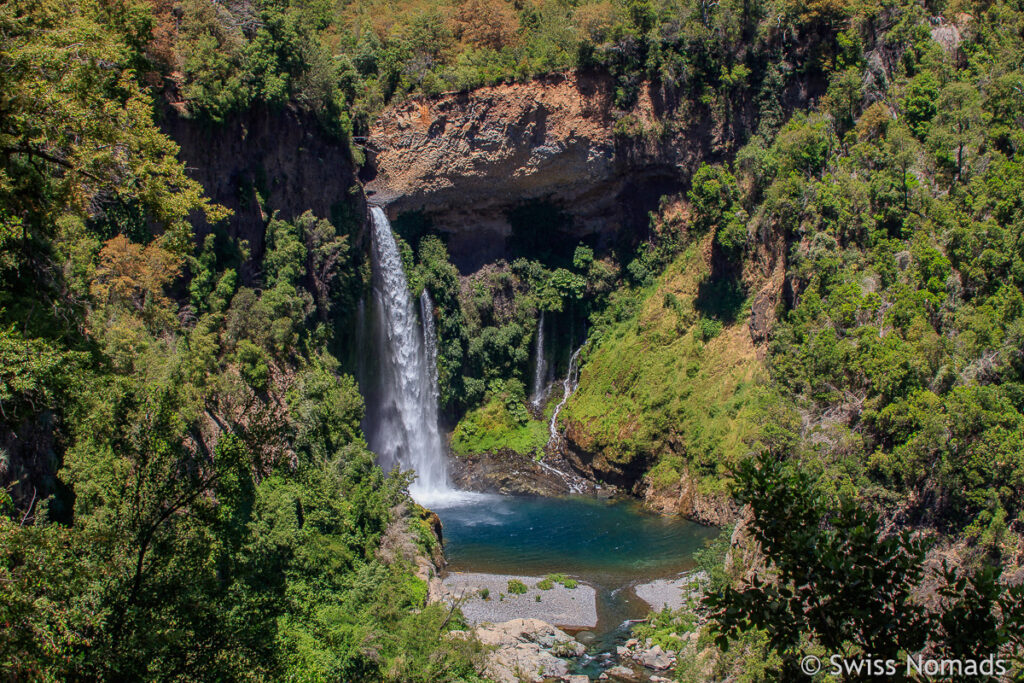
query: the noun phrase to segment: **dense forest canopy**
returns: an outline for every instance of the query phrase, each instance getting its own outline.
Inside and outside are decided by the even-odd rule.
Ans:
[[[255,264],[249,245],[231,236],[231,216],[192,181],[160,121],[179,115],[213,128],[258,106],[307,111],[361,163],[359,139],[388,102],[573,69],[607,72],[614,81],[619,140],[658,144],[673,121],[645,129],[627,114],[645,87],[662,88],[727,131],[721,157],[701,166],[681,196],[665,198],[639,248],[598,253],[584,243],[557,254],[525,253],[464,278],[451,263],[444,243],[427,228],[406,231],[402,244],[413,293],[429,286],[438,308],[440,400],[456,426],[452,449],[470,452],[503,445],[531,454],[547,436],[526,407],[530,348],[540,310],[587,324],[590,338],[581,386],[563,419],[586,425],[590,448],[619,467],[638,466],[646,484],[671,490],[685,474],[705,493],[756,501],[759,486],[770,491],[754,526],[773,566],[802,587],[798,552],[768,526],[771,514],[836,548],[835,528],[859,533],[867,556],[883,547],[903,573],[894,601],[915,585],[924,546],[877,538],[882,528],[917,529],[960,548],[964,569],[945,577],[980,605],[968,614],[1007,615],[984,623],[995,645],[1009,643],[1022,605],[984,565],[1020,567],[1024,527],[1024,12],[1020,0],[966,2],[723,0],[562,1],[8,0],[0,5],[0,482],[0,673],[18,680],[107,679],[479,680],[479,644],[444,635],[462,622],[428,597],[416,558],[438,550],[426,512],[407,499],[407,476],[378,469],[362,435],[363,398],[341,361],[350,320],[370,278],[356,238],[361,226],[307,213],[285,221],[266,205],[265,246]],[[765,595],[728,591],[743,573],[717,583],[721,610],[740,605],[754,616],[740,625],[719,614],[722,638],[741,642],[750,661],[800,648],[763,635],[777,626]],[[773,328],[756,355],[747,335],[754,280],[772,246],[780,252],[785,271]],[[942,639],[915,631],[906,642],[956,642],[958,618],[951,610]],[[836,642],[867,648],[856,613]],[[769,504],[787,495],[808,503],[789,518]],[[824,93],[791,113],[794,87]],[[746,461],[753,452],[769,453],[758,475]]]

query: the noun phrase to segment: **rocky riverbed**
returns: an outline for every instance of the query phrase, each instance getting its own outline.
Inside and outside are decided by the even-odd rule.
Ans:
[[[587,676],[569,674],[572,666],[570,659],[582,656],[586,648],[571,636],[541,619],[517,619],[495,624],[487,624],[477,627],[474,632],[483,645],[491,649],[486,658],[483,673],[488,679],[501,683],[537,682],[551,680],[559,680],[571,683],[585,683],[590,680]],[[454,631],[452,637],[469,637],[468,632]]]

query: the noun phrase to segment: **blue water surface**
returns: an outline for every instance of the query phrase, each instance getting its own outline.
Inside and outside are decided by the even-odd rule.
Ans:
[[[541,576],[559,571],[593,585],[597,591],[599,624],[591,633],[582,633],[580,638],[602,652],[621,639],[628,630],[627,620],[644,617],[649,608],[632,593],[631,586],[655,579],[675,576],[694,567],[693,555],[719,531],[678,518],[667,518],[644,512],[636,502],[604,500],[592,497],[538,498],[472,494],[462,499],[431,505],[442,521],[446,557],[450,571],[469,571]]]

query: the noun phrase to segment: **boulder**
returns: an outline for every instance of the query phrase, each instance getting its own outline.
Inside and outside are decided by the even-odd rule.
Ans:
[[[522,680],[538,682],[548,678],[568,678],[569,665],[567,661],[556,654],[567,656],[577,656],[583,654],[585,648],[573,638],[550,624],[537,619],[516,619],[503,623],[480,626],[475,631],[482,644],[495,648],[486,657],[483,672],[486,677],[499,683],[517,683]]]
[[[664,652],[659,645],[654,645],[653,647],[640,653],[639,660],[645,667],[658,670],[663,670],[668,668],[672,665],[673,659],[668,653]]]
[[[621,681],[628,683],[633,683],[640,680],[640,677],[631,669],[621,665],[610,668],[605,673],[610,680]]]
[[[568,663],[544,650],[534,642],[503,647],[489,654],[486,660],[483,672],[486,677],[499,683],[518,683],[523,680],[539,683],[547,678],[559,678],[568,675]]]

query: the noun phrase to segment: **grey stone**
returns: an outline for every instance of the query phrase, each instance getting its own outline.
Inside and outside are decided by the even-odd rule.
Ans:
[[[609,668],[605,673],[608,677],[614,680],[623,681],[630,683],[640,680],[640,677],[631,669],[622,665]]]
[[[537,619],[515,619],[504,623],[480,626],[476,630],[477,636],[484,645],[494,648],[486,657],[483,673],[490,679],[502,683],[517,683],[521,680],[539,682],[549,678],[563,678],[568,676],[569,663],[557,655],[578,656],[586,649],[570,636],[550,624]],[[554,652],[547,650],[542,645],[545,641],[552,644]]]
[[[660,670],[666,669],[670,667],[672,663],[672,658],[658,645],[654,645],[653,647],[643,652],[639,655],[639,660],[645,667]]]
[[[572,628],[593,628],[597,623],[596,592],[592,586],[581,583],[574,589],[568,589],[558,583],[548,591],[537,590],[536,585],[543,577],[518,576],[499,574],[451,572],[443,580],[453,599],[466,598],[460,606],[465,619],[471,624],[498,623],[517,618],[532,618],[560,626]],[[527,585],[527,593],[519,595],[505,595],[504,601],[497,598],[502,593],[506,593],[509,579],[518,579]],[[485,600],[479,595],[482,588],[488,588],[490,600]],[[536,602],[536,596],[541,596],[542,602]]]

